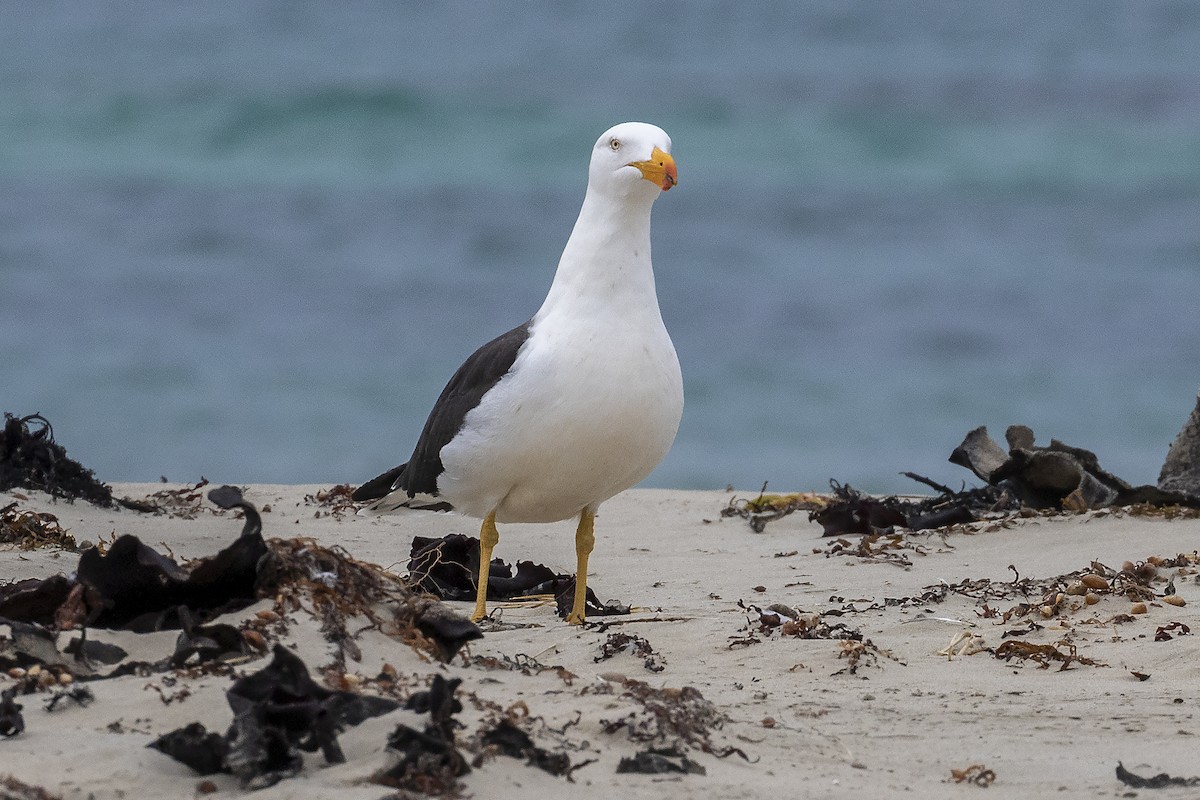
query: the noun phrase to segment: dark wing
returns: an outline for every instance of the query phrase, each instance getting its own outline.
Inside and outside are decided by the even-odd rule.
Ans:
[[[418,494],[437,495],[437,479],[444,469],[440,456],[441,449],[457,435],[468,412],[479,404],[482,398],[511,368],[521,347],[529,337],[530,323],[526,322],[483,345],[470,356],[457,371],[442,391],[429,416],[409,461],[364,484],[352,495],[355,500],[377,499],[396,489],[404,489],[410,498]]]
[[[384,497],[392,491],[400,476],[406,468],[408,464],[402,464],[368,481],[356,489],[351,495],[351,499],[357,501],[365,501],[374,500]]]

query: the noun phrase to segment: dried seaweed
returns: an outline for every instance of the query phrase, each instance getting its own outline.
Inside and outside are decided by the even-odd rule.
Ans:
[[[753,499],[731,497],[727,505],[721,512],[722,518],[736,516],[747,520],[754,533],[762,533],[767,523],[791,514],[799,510],[816,511],[825,507],[829,502],[828,498],[813,493],[767,494],[765,482],[759,495]]]
[[[631,653],[634,657],[643,659],[643,665],[646,670],[653,672],[662,672],[665,668],[665,660],[660,653],[654,650],[649,641],[640,636],[621,632],[611,633],[601,647],[601,654],[593,659],[595,663],[607,660],[622,652]]]
[[[19,488],[43,491],[54,497],[72,501],[80,498],[102,507],[113,507],[111,488],[97,480],[93,472],[67,456],[65,449],[55,441],[50,423],[40,413],[19,417],[5,411],[5,422],[0,437],[0,491]]]
[[[397,788],[413,790],[429,795],[455,796],[459,788],[458,778],[470,772],[470,767],[455,742],[455,729],[460,725],[452,716],[462,710],[462,704],[454,697],[461,680],[457,678],[447,680],[440,675],[434,675],[429,691],[415,693],[404,707],[431,716],[422,732],[400,723],[388,738],[387,750],[395,763],[371,777],[373,782]]]
[[[355,488],[347,484],[340,484],[327,489],[318,491],[304,497],[305,504],[320,506],[323,510],[314,511],[314,517],[331,516],[337,519],[341,519],[347,514],[355,514],[358,507],[352,496]]]
[[[536,675],[546,671],[553,672],[567,685],[571,686],[579,676],[560,665],[547,666],[530,656],[519,653],[512,657],[506,655],[496,656],[475,655],[469,659],[464,659],[465,664],[492,670],[503,670],[520,672],[527,676]]]
[[[745,753],[736,747],[719,747],[712,742],[712,735],[727,722],[727,717],[693,687],[671,688],[655,688],[644,682],[632,679],[624,679],[622,697],[634,700],[640,708],[618,719],[599,721],[606,735],[624,730],[631,741],[678,749],[689,745],[720,758],[735,754],[749,761]]]
[[[205,507],[203,488],[209,485],[209,481],[202,477],[197,483],[171,489],[163,489],[139,499],[124,497],[118,501],[122,507],[145,513],[162,514],[175,518],[193,519],[211,509]]]
[[[1173,777],[1166,773],[1160,773],[1149,778],[1140,776],[1125,769],[1119,761],[1116,770],[1116,777],[1122,783],[1133,788],[1163,788],[1171,786],[1200,786],[1200,776],[1186,777]]]
[[[951,769],[951,776],[955,783],[968,783],[986,788],[994,783],[996,778],[996,773],[982,764],[974,764],[962,769]]]
[[[9,775],[0,777],[0,800],[60,800],[60,796],[51,794],[42,787],[26,784]]]
[[[1060,662],[1059,671],[1064,671],[1070,668],[1072,664],[1105,667],[1107,664],[1079,655],[1074,644],[1064,640],[1051,644],[1038,644],[1022,641],[1011,640],[1004,642],[992,652],[995,657],[1006,662],[1014,658],[1033,661],[1042,669],[1047,669],[1051,662]]]
[[[336,737],[344,728],[397,709],[400,704],[390,699],[325,689],[312,680],[302,660],[282,645],[276,645],[271,665],[240,679],[225,693],[235,718],[224,738],[210,734],[197,722],[163,735],[149,745],[206,775],[218,770],[236,775],[244,788],[263,788],[298,773],[303,763],[299,750],[311,752],[320,749],[327,763],[340,763],[345,760]]]
[[[954,491],[913,473],[903,473],[914,480],[939,488],[939,496],[922,498],[876,497],[865,494],[846,484],[830,481],[833,498],[824,508],[810,512],[809,519],[822,525],[824,535],[893,533],[894,529],[923,530],[976,521],[984,514],[1014,508],[1013,499],[1002,489],[991,487]]]
[[[24,511],[19,509],[15,501],[0,509],[0,544],[15,544],[20,550],[32,550],[45,547],[55,547],[73,552],[78,549],[74,537],[61,527],[55,515],[43,512]]]

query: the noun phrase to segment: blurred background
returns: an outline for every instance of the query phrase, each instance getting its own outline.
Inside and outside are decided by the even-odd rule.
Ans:
[[[645,485],[684,488],[822,489],[832,477],[875,492],[922,489],[897,473],[909,469],[956,486],[969,474],[945,460],[969,428],[986,423],[998,439],[1011,422],[1098,452],[1104,466],[1134,483],[1153,482],[1200,384],[1200,4],[1190,2],[650,3],[639,2],[286,2],[3,3],[0,19],[0,410],[47,415],[68,451],[106,481],[209,478],[221,482],[359,482],[406,459],[437,393],[476,345],[527,319],[539,306],[582,199],[591,144],[613,122],[652,121],[671,133],[682,183],[655,205],[654,256],[661,306],[683,364],[688,405],[674,449]]]

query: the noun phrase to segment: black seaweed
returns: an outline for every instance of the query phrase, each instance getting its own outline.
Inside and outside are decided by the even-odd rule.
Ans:
[[[414,587],[444,600],[475,600],[479,557],[479,539],[462,534],[449,534],[440,538],[414,537],[410,548],[409,577]],[[536,594],[555,594],[558,616],[565,618],[569,615],[573,601],[575,582],[574,575],[555,572],[546,566],[528,561],[518,561],[515,568],[500,559],[493,559],[490,567],[487,597],[491,600],[504,600]],[[586,616],[626,615],[631,607],[617,603],[602,604],[589,586],[586,597]]]
[[[192,767],[201,774],[228,772],[237,776],[245,788],[263,788],[298,773],[304,763],[299,751],[321,751],[328,763],[342,763],[345,759],[336,738],[344,728],[397,709],[400,703],[389,699],[326,689],[312,680],[302,660],[284,646],[276,644],[271,664],[257,672],[237,680],[226,694],[235,718],[224,738],[207,732],[198,722],[166,734],[148,745]]]
[[[65,449],[55,441],[50,423],[41,414],[32,414],[20,418],[6,411],[3,430],[0,434],[0,491],[16,488],[44,491],[55,497],[73,501],[80,498],[103,507],[112,507],[114,503],[110,487],[100,482],[93,472],[68,456]]]

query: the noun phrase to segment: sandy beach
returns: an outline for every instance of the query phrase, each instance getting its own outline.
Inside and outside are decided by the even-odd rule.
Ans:
[[[836,542],[800,512],[772,522],[758,535],[738,517],[721,518],[731,498],[755,493],[631,490],[601,508],[589,582],[600,598],[633,605],[631,615],[596,618],[580,629],[561,622],[550,603],[494,603],[493,622],[449,664],[441,664],[367,624],[351,625],[362,660],[347,662],[351,684],[370,694],[373,679],[390,664],[397,700],[427,687],[432,675],[460,679],[457,741],[474,768],[460,779],[463,795],[484,798],[566,793],[575,797],[821,797],[970,796],[990,782],[987,797],[1130,796],[1115,776],[1118,761],[1137,775],[1196,775],[1199,597],[1195,563],[1200,521],[1115,511],[1008,519],[881,539],[864,549],[856,536]],[[66,700],[45,711],[50,692],[21,695],[25,731],[0,741],[0,773],[63,798],[185,797],[201,791],[266,798],[377,798],[407,795],[368,780],[388,763],[386,739],[399,722],[419,729],[428,717],[403,708],[347,728],[338,738],[346,762],[328,766],[320,753],[305,753],[302,773],[251,793],[227,773],[203,777],[146,744],[196,720],[220,734],[232,721],[225,693],[236,676],[259,671],[271,661],[267,652],[223,674],[156,673],[88,681],[95,700],[85,707]],[[245,486],[245,498],[262,509],[265,538],[306,537],[403,574],[413,535],[478,534],[474,520],[425,512],[375,518],[339,512],[313,499],[324,486]],[[242,522],[205,501],[192,518],[57,502],[35,491],[0,493],[0,505],[53,514],[77,541],[106,542],[127,533],[179,561],[211,555],[237,538]],[[653,738],[656,711],[682,697],[697,728],[678,750],[705,774],[618,774],[620,760],[675,737]],[[573,565],[572,526],[504,525],[496,555],[511,563],[526,558],[568,573]],[[501,715],[513,720],[545,751],[567,755],[572,781],[477,746],[479,729]],[[0,547],[0,583],[72,572],[80,556],[57,548]],[[270,633],[301,657],[318,680],[333,651],[312,614],[301,606]],[[155,661],[173,652],[177,630],[143,634],[90,629],[88,639],[120,645],[133,658]],[[1117,572],[1162,558],[1140,614]],[[117,484],[113,494],[137,499],[176,485]],[[266,599],[219,620],[236,625],[273,606]],[[1178,599],[1163,601],[1169,580]],[[1076,583],[1090,573],[1087,593]],[[0,677],[0,691],[16,679]]]

